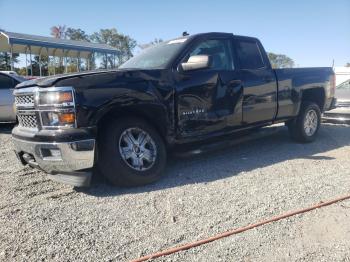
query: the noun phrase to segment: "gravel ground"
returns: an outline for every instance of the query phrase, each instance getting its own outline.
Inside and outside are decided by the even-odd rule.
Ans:
[[[350,193],[350,126],[326,124],[321,128],[317,141],[311,144],[297,144],[291,141],[284,127],[278,127],[276,134],[212,152],[193,156],[173,157],[168,165],[165,178],[156,184],[132,189],[121,189],[110,186],[101,181],[96,183],[88,190],[78,191],[69,186],[51,182],[43,172],[21,167],[13,154],[9,127],[0,127],[0,261],[125,261],[163,249],[203,238],[234,228],[242,226],[292,210],[307,207],[313,204]],[[186,251],[155,260],[157,261],[350,261],[350,201],[345,201],[337,204],[267,225]]]

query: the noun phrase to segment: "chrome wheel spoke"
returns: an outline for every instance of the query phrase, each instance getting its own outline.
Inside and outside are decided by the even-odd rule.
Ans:
[[[131,132],[130,130],[127,134],[127,136],[129,140],[133,145],[137,143],[137,138],[136,140],[134,136]]]
[[[141,158],[137,157],[132,157],[132,164],[134,168],[138,169],[142,169],[143,164],[143,160]]]
[[[122,154],[126,160],[127,159],[128,159],[132,157],[133,153],[132,149],[129,147],[123,147],[122,149],[121,147]]]
[[[124,135],[124,141],[129,145],[134,145],[137,141],[133,135],[130,130]]]
[[[119,141],[119,151],[122,158],[127,165],[133,169],[139,171],[144,171],[150,169],[154,164],[156,159],[157,153],[157,148],[155,143],[151,136],[145,131],[139,128],[130,128],[124,131],[121,135]]]
[[[143,159],[147,160],[148,162],[152,162],[153,160],[153,155],[151,151],[147,149],[144,149],[143,153],[142,155]]]
[[[138,144],[141,146],[142,146],[147,136],[147,134],[143,132],[141,133],[140,133],[137,139]]]
[[[310,110],[306,115],[304,121],[304,130],[306,134],[306,135],[311,136],[316,132],[318,124],[318,118],[317,114],[315,110]]]
[[[148,142],[152,140],[149,135],[146,135],[140,144],[141,147],[144,148]]]

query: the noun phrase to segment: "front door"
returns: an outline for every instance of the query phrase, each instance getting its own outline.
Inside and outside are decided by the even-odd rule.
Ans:
[[[241,124],[242,116],[242,87],[238,72],[234,69],[234,65],[232,57],[232,50],[231,39],[209,39],[203,40],[196,44],[186,56],[182,62],[186,62],[190,56],[197,55],[209,55],[212,60],[212,64],[210,68],[184,72],[176,72],[176,94],[177,112],[178,134],[181,137],[199,136],[219,132],[225,132]]]

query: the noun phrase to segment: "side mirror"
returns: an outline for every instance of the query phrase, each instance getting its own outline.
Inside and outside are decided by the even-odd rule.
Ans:
[[[188,71],[202,69],[209,68],[210,64],[210,56],[206,55],[193,55],[195,56],[191,56],[186,63],[181,63],[182,70],[184,71]]]

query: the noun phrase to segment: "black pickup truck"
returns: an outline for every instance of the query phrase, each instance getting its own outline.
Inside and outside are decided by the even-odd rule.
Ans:
[[[334,103],[334,73],[331,68],[272,69],[265,51],[259,40],[255,38],[234,35],[229,33],[204,33],[170,40],[145,50],[122,65],[118,70],[94,71],[56,76],[27,81],[18,85],[14,92],[19,124],[11,131],[16,153],[22,163],[44,170],[54,179],[77,186],[89,186],[92,170],[98,170],[114,184],[124,186],[142,185],[156,181],[161,177],[166,164],[167,152],[176,146],[230,134],[282,122],[288,126],[292,138],[300,142],[310,142],[314,140],[320,126],[320,119],[322,112],[331,108]]]

